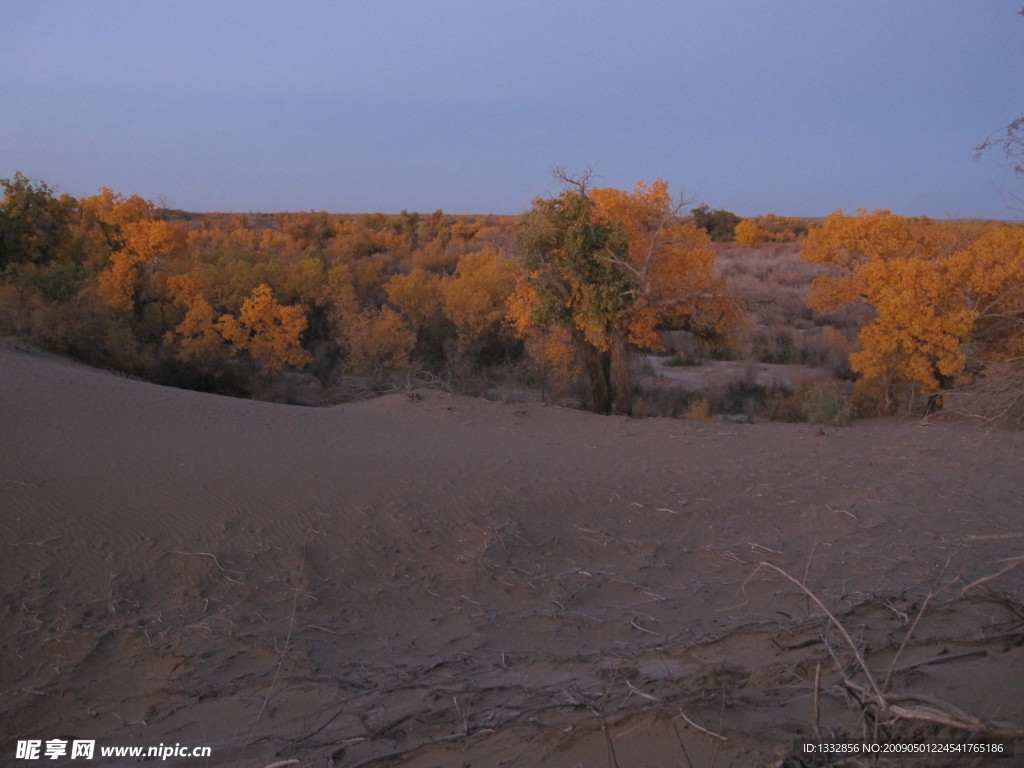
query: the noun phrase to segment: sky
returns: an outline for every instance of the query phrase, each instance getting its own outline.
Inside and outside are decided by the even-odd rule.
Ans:
[[[677,196],[744,215],[824,216],[837,209],[886,208],[905,216],[1015,218],[1005,198],[1022,190],[997,151],[977,158],[973,148],[1024,112],[1024,19],[1020,0],[337,0],[108,0],[98,1],[0,0],[0,179],[19,172],[77,197],[105,187],[190,211],[263,211],[521,213],[534,198],[559,192],[552,168],[593,172],[595,185],[624,188],[663,177]]]

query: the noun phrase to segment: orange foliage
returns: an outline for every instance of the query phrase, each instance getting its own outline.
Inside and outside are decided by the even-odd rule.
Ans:
[[[771,233],[759,226],[754,219],[744,219],[736,225],[734,237],[735,242],[739,245],[747,247],[756,247],[762,245],[771,239]]]
[[[351,318],[343,332],[347,353],[346,359],[350,368],[354,373],[379,378],[387,374],[406,370],[410,363],[409,356],[415,344],[415,336],[408,327],[400,314],[385,306],[378,311],[367,310]]]
[[[507,311],[506,318],[517,334],[525,339],[526,351],[559,391],[566,389],[573,378],[581,373],[576,357],[572,333],[563,325],[540,325],[535,320],[540,310],[541,298],[534,284],[521,279],[506,301]]]
[[[177,341],[177,357],[184,361],[195,361],[204,359],[217,351],[222,346],[222,337],[217,331],[215,311],[205,296],[201,281],[193,274],[170,276],[167,281],[167,291],[174,305],[187,308],[185,316],[173,331],[167,333],[166,340],[169,344]]]
[[[861,329],[858,349],[850,358],[852,369],[861,375],[860,390],[878,392],[882,411],[892,410],[901,395],[936,391],[942,382],[966,381],[971,356],[978,362],[1019,352],[1024,336],[1024,299],[1024,228],[995,225],[976,232],[957,224],[942,224],[923,219],[908,219],[880,209],[871,213],[861,210],[856,217],[837,211],[807,237],[801,254],[807,260],[834,268],[833,273],[817,278],[812,287],[811,306],[823,311],[854,302],[865,302],[875,310],[875,318]]]
[[[457,257],[442,238],[430,241],[419,247],[410,255],[409,262],[413,269],[421,269],[433,272],[447,274],[454,270]]]
[[[493,248],[486,248],[480,251],[464,254],[459,258],[456,274],[444,282],[442,290],[443,303],[446,314],[455,325],[460,344],[467,345],[478,339],[505,317],[507,311],[506,303],[522,271],[520,263]]]
[[[108,307],[124,311],[131,311],[135,306],[135,300],[138,289],[139,277],[138,265],[144,260],[132,253],[121,251],[111,253],[109,266],[98,277],[98,292],[101,298]]]
[[[723,286],[715,280],[712,273],[715,256],[708,234],[691,221],[678,218],[678,206],[673,203],[667,183],[660,179],[649,186],[640,181],[632,193],[610,188],[594,189],[591,194],[597,220],[608,222],[620,228],[627,245],[625,257],[609,257],[626,272],[632,285],[633,305],[626,324],[629,341],[643,347],[661,348],[660,328],[684,328],[704,337],[726,333],[742,323],[742,312],[726,295]]]
[[[1024,358],[1024,226],[990,226],[956,255],[953,264],[955,279],[960,280],[967,290],[968,306],[975,316],[972,340],[974,346],[973,353],[985,363],[1005,362]]]
[[[414,269],[411,273],[394,275],[387,284],[387,295],[389,300],[399,308],[413,326],[414,330],[425,326],[442,312],[442,282],[438,276],[422,269]]]
[[[104,302],[112,308],[127,311],[134,309],[142,278],[140,266],[152,263],[183,245],[185,237],[182,231],[168,222],[154,218],[152,203],[136,195],[126,198],[104,187],[98,195],[82,200],[83,210],[94,216],[106,226],[108,236],[115,249],[111,254],[109,267],[99,276],[98,291]]]
[[[215,322],[218,333],[237,350],[246,353],[268,373],[276,373],[285,365],[304,367],[311,359],[300,343],[300,338],[308,323],[301,307],[282,305],[275,300],[269,287],[262,283],[243,304],[238,317],[228,314],[223,315]]]
[[[778,242],[795,241],[808,232],[809,224],[806,219],[781,216],[769,213],[765,215],[741,221],[735,228],[735,241],[740,245],[751,247],[756,247],[769,242]]]
[[[245,356],[265,374],[307,362],[309,349],[316,357],[315,375],[328,378],[346,357],[349,370],[365,370],[374,375],[414,364],[437,371],[453,353],[499,321],[510,284],[492,256],[473,257],[466,254],[511,245],[516,217],[401,214],[329,215],[324,213],[204,214],[158,209],[138,195],[126,197],[105,188],[88,199],[54,198],[49,189],[18,176],[0,190],[0,217],[18,237],[8,237],[0,261],[0,318],[6,328],[27,328],[38,338],[58,338],[107,365],[115,359],[105,353],[114,346],[131,352],[117,357],[138,373],[181,383],[218,381],[218,368],[231,356]],[[522,346],[489,334],[485,361],[518,358]],[[474,366],[471,351],[462,348],[459,365]],[[46,318],[51,303],[66,322],[56,323]],[[163,366],[168,351],[187,366]],[[244,372],[248,366],[232,365],[232,371]],[[56,333],[58,324],[73,331]]]

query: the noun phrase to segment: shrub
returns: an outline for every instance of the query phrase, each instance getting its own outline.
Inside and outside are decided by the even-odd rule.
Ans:
[[[735,241],[742,246],[751,247],[756,247],[768,242],[771,238],[771,233],[759,227],[755,220],[748,219],[740,222],[735,228]]]
[[[800,382],[796,393],[801,412],[806,420],[811,423],[839,426],[847,425],[852,419],[853,411],[850,401],[841,393],[838,383],[834,380],[824,380],[820,379],[810,380],[806,379]]]
[[[711,408],[711,402],[705,397],[692,402],[686,411],[685,416],[686,420],[701,421],[709,421],[713,419]]]
[[[757,361],[770,364],[789,364],[802,362],[797,347],[797,341],[793,330],[787,327],[775,325],[770,328],[761,328],[754,333],[751,342],[753,355]]]
[[[776,385],[768,386],[757,383],[752,374],[748,374],[744,379],[732,382],[723,388],[715,389],[709,394],[713,412],[727,414],[771,418],[780,402],[791,395],[792,391],[785,387]]]
[[[705,229],[713,241],[720,242],[728,242],[734,239],[736,226],[741,222],[740,217],[729,211],[720,209],[712,211],[706,204],[692,209],[695,226]]]

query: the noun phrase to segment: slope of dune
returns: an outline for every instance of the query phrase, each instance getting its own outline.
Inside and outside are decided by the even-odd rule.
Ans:
[[[6,341],[0,344],[0,692],[0,763],[11,764],[18,739],[95,739],[97,745],[209,745],[211,754],[179,765],[260,766],[291,759],[304,766],[576,766],[778,765],[811,731],[862,733],[844,678],[871,689],[851,650],[817,604],[777,568],[809,586],[850,633],[878,684],[908,696],[905,707],[923,707],[919,693],[954,706],[1007,733],[1023,723],[1024,568],[1012,568],[1024,551],[1024,440],[1019,433],[904,421],[868,421],[837,430],[805,425],[743,425],[599,417],[537,404],[495,403],[427,391],[320,409],[235,400],[132,381]],[[896,724],[899,738],[919,738],[928,724]]]

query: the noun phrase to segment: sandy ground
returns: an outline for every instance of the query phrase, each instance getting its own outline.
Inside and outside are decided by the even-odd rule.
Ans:
[[[103,745],[210,745],[213,756],[165,764],[261,767],[289,759],[301,766],[754,766],[839,764],[793,758],[793,741],[813,733],[862,735],[877,707],[856,700],[887,696],[880,732],[902,739],[944,737],[955,731],[895,717],[891,709],[942,719],[973,717],[1006,734],[1024,725],[1024,568],[1012,568],[1024,552],[1024,435],[963,425],[868,421],[841,430],[785,424],[742,425],[601,417],[537,404],[495,403],[426,391],[319,410],[236,400],[144,384],[69,362],[8,341],[0,350],[0,762],[13,766],[16,739],[85,738]],[[1022,765],[1016,760],[899,762],[903,765]],[[822,606],[835,613],[871,673],[871,680]],[[45,761],[46,765],[126,764],[95,761]],[[811,587],[820,606],[781,571]]]

